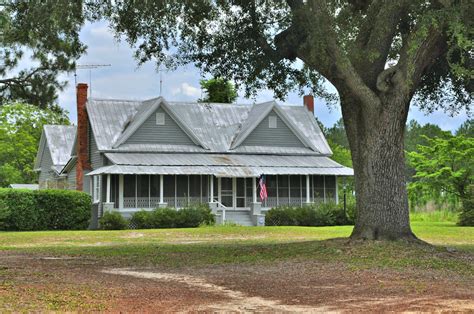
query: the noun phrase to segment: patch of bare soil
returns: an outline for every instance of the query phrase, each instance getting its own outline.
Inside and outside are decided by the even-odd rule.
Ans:
[[[458,311],[473,312],[474,308],[473,278],[443,273],[439,271],[399,271],[382,269],[352,270],[339,263],[320,263],[312,261],[290,261],[257,265],[228,265],[170,270],[155,268],[142,269],[130,268],[112,268],[93,259],[48,259],[44,256],[0,252],[0,310],[87,310],[141,312],[180,311],[217,311],[246,312],[253,311],[290,312],[427,311]]]

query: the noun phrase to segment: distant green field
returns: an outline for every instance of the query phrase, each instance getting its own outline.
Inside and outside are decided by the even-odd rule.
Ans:
[[[166,229],[110,231],[58,231],[36,232],[0,232],[0,251],[5,250],[45,255],[64,255],[95,259],[109,266],[151,266],[172,267],[203,266],[213,264],[244,263],[262,263],[285,259],[303,259],[312,258],[324,261],[344,262],[356,268],[377,267],[402,268],[406,267],[443,269],[472,274],[474,270],[470,260],[474,251],[474,227],[458,227],[452,222],[420,222],[412,222],[413,229],[419,238],[436,246],[432,247],[399,242],[389,243],[367,241],[358,243],[348,242],[347,237],[351,234],[352,226],[325,227],[250,227],[228,226],[204,227],[192,229]],[[456,249],[470,258],[450,257],[445,248],[447,246]],[[333,238],[341,238],[337,240],[327,240]]]

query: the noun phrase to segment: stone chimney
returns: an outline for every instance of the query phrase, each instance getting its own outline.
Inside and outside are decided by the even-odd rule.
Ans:
[[[77,155],[76,178],[76,189],[82,191],[83,187],[84,171],[87,170],[91,170],[91,167],[89,159],[88,144],[88,117],[86,107],[87,97],[87,93],[88,85],[83,83],[79,83],[76,88],[77,104]]]
[[[307,95],[303,96],[303,101],[304,105],[308,110],[314,114],[314,97],[311,95]]]

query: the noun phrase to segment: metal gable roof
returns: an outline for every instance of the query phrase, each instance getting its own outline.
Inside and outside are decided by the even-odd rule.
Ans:
[[[71,157],[71,151],[74,144],[76,133],[76,126],[54,125],[45,125],[43,131],[44,137],[47,145],[50,151],[51,156],[53,163],[53,168],[58,174],[61,170],[67,163]]]
[[[244,153],[267,154],[271,153],[280,154],[313,154],[330,155],[331,151],[325,139],[314,118],[304,107],[288,106],[280,106],[274,101],[253,105],[180,102],[168,102],[159,97],[145,101],[104,100],[92,99],[88,101],[87,108],[89,119],[98,147],[99,151],[119,151],[186,152],[190,153],[204,151],[211,153]],[[128,144],[123,140],[140,124],[139,122],[149,115],[158,104],[160,100],[166,107],[167,111],[183,129],[186,133],[190,135],[198,145],[158,145]],[[254,147],[250,148],[238,146],[260,121],[273,109],[308,148],[301,148],[296,152],[290,152],[288,148],[270,147]]]

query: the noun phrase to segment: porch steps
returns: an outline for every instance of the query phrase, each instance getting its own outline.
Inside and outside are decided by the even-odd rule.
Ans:
[[[234,223],[243,226],[252,226],[254,225],[249,210],[226,210],[225,217],[226,218],[226,222],[230,223]]]

